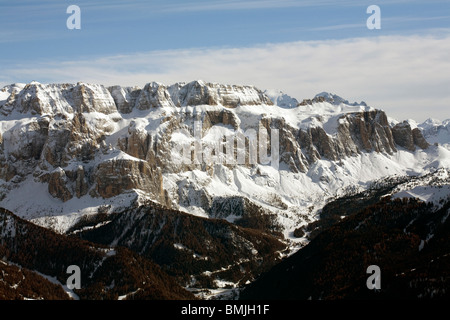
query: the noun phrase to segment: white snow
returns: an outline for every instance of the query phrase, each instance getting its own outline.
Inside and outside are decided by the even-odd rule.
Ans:
[[[181,250],[187,250],[187,248],[183,245],[179,243],[174,243],[174,245],[173,245],[176,249]]]
[[[246,126],[251,127],[255,127],[262,115],[268,117],[278,118],[281,116],[289,124],[295,128],[300,128],[306,130],[311,127],[322,127],[329,134],[336,134],[335,130],[337,126],[336,122],[340,116],[346,113],[350,113],[368,111],[374,110],[375,109],[364,105],[350,105],[342,103],[334,105],[327,102],[320,102],[310,105],[299,105],[298,107],[288,109],[277,106],[262,105],[257,107],[253,106],[241,106],[235,109],[242,121],[246,125],[240,127],[245,130]]]
[[[421,200],[425,202],[430,202],[437,206],[439,205],[440,200],[445,200],[449,199],[450,195],[450,185],[445,185],[441,186],[417,186],[410,190],[405,190],[397,193],[392,196],[392,198],[416,198]]]

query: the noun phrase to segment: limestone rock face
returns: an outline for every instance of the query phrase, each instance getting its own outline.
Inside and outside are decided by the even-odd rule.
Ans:
[[[412,129],[410,124],[406,121],[397,124],[392,128],[392,132],[394,137],[395,143],[404,148],[411,151],[416,151],[416,146],[422,149],[426,149],[429,147],[429,143],[425,139],[421,131],[417,128]]]
[[[226,85],[218,84],[206,83],[202,81],[196,81],[186,84],[176,84],[168,88],[176,106],[214,105],[221,105],[232,108],[236,107],[239,105],[259,105],[264,104],[273,105],[273,103],[268,96],[261,91],[253,87],[249,86]]]
[[[307,164],[309,165],[323,158],[330,160],[337,161],[342,158],[354,156],[362,152],[385,152],[391,155],[396,149],[391,130],[384,112],[376,110],[377,111],[371,111],[345,114],[339,117],[335,134],[329,134],[320,126],[311,127],[307,129],[299,129],[295,134],[298,145],[303,154],[298,159],[307,160]],[[300,171],[303,171],[308,168],[304,166]],[[292,148],[289,148],[289,152],[292,152]]]
[[[423,135],[419,128],[414,128],[412,131],[412,133],[414,144],[422,149],[427,149],[430,145],[426,140]]]
[[[395,144],[390,126],[387,119],[385,112],[378,110],[371,111],[361,112],[345,115],[339,125],[343,127],[340,131],[340,140],[347,156],[352,155],[356,150],[371,152],[371,151],[384,152],[391,154],[396,151]]]
[[[66,201],[70,200],[73,196],[73,195],[66,185],[68,179],[64,171],[60,168],[59,167],[56,171],[51,174],[50,175],[48,183],[48,190],[51,195],[56,198],[58,198],[65,202]]]
[[[137,189],[150,194],[158,194],[161,181],[155,175],[147,162],[143,161],[138,161],[127,159],[117,159],[103,162],[98,165],[94,172],[94,187],[91,192],[91,196],[100,196],[104,198],[110,198],[131,190],[133,189]]]
[[[82,165],[79,165],[76,172],[75,185],[75,193],[77,198],[79,198],[87,194],[89,186],[84,168]]]
[[[13,109],[21,113],[28,113],[42,115],[46,114],[59,115],[76,112],[98,112],[108,114],[116,111],[116,107],[114,101],[105,86],[80,83],[76,85],[64,84],[42,84],[35,82],[26,85],[22,88],[14,88],[5,105],[10,108],[3,108],[5,113]]]
[[[76,86],[67,90],[67,94],[71,94],[72,96],[74,111],[82,113],[87,112],[97,112],[105,114],[113,113],[117,111],[117,108],[113,99],[109,91],[105,87],[101,85],[97,85],[78,83]]]
[[[137,98],[136,107],[141,110],[147,110],[151,108],[165,107],[169,107],[173,106],[173,103],[169,93],[166,88],[167,87],[159,83],[154,82],[146,84],[144,88],[140,91],[139,97]]]
[[[115,103],[117,107],[117,109],[120,113],[127,114],[131,113],[139,96],[141,92],[141,89],[137,87],[129,87],[113,86],[108,88]]]
[[[128,127],[128,134],[118,140],[118,145],[121,150],[130,155],[139,159],[146,160],[149,156],[148,154],[152,145],[152,136],[148,134],[146,130],[137,127],[135,122],[131,121]]]
[[[395,142],[400,146],[406,149],[411,151],[415,151],[415,146],[413,137],[411,127],[407,122],[403,122],[396,125],[392,128],[392,130]]]

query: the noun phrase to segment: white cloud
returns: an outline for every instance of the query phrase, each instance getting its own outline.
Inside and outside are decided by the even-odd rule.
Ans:
[[[180,50],[162,51],[61,62],[36,63],[32,66],[18,66],[1,71],[0,82],[27,82],[33,80],[44,82],[76,82],[81,81],[105,84],[138,85],[143,86],[146,82],[155,81],[170,84],[181,81],[201,80],[233,84],[251,84],[263,89],[280,89],[300,100],[313,97],[317,92],[328,91],[338,94],[351,101],[366,101],[369,105],[386,110],[389,115],[400,120],[410,118],[422,121],[429,117],[438,118],[450,118],[450,62],[447,55],[450,50],[450,33],[444,36],[392,36],[339,40],[315,41],[269,44],[245,48],[204,48]]]

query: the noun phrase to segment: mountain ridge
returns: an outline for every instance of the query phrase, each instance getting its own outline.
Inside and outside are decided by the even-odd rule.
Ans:
[[[326,213],[325,205],[337,199],[370,189],[373,184],[386,179],[424,177],[440,169],[450,169],[450,136],[446,135],[446,122],[417,124],[410,119],[402,122],[389,118],[385,111],[371,107],[363,102],[351,103],[335,94],[324,92],[300,102],[279,91],[264,91],[254,87],[192,81],[168,85],[152,81],[143,87],[104,86],[97,84],[16,84],[0,89],[0,199],[2,207],[35,224],[55,231],[62,236],[85,238],[110,247],[127,247],[124,256],[136,254],[141,258],[156,261],[163,270],[176,277],[179,285],[207,296],[228,292],[233,296],[237,287],[255,278],[279,259],[292,254],[306,245],[320,232],[340,218]],[[411,190],[398,190],[400,195],[429,198],[429,192],[418,186]],[[190,229],[209,246],[202,246],[189,233]]]
[[[278,106],[275,98],[252,86],[225,85],[198,80],[168,86],[153,81],[140,88],[86,84],[41,84],[37,82],[7,86],[0,90],[0,178],[5,182],[0,189],[0,197],[8,208],[29,219],[63,232],[81,216],[102,210],[119,211],[133,203],[150,199],[168,207],[207,217],[217,198],[242,196],[273,214],[284,216],[280,221],[286,226],[285,235],[289,238],[295,224],[304,223],[312,216],[298,207],[320,206],[324,199],[355,183],[362,187],[366,182],[388,175],[423,171],[422,162],[444,157],[447,149],[427,143],[420,128],[414,128],[407,122],[391,125],[385,112],[368,106],[364,103],[351,103],[335,94],[321,93],[309,101],[287,108]],[[236,144],[244,133],[244,147],[248,147],[255,129],[261,153],[263,140],[259,134],[264,128],[269,136],[278,133],[280,171],[260,162],[264,157],[251,161],[250,149],[244,148],[243,163],[224,163],[214,155],[207,164],[206,148],[221,139],[219,152],[227,150],[224,137],[231,134]],[[174,163],[174,152],[183,141],[191,141],[191,152],[197,152],[195,123],[201,123],[200,139],[204,162]],[[14,201],[17,192],[47,188],[27,204]],[[375,167],[373,173],[364,178],[361,174],[367,165]],[[288,105],[295,100],[285,95],[280,95]],[[272,141],[268,139],[266,155],[271,154]],[[288,184],[299,185],[297,192],[287,189]],[[43,216],[39,214],[40,206],[49,208]],[[312,199],[300,205],[297,198]],[[446,161],[438,160],[437,165],[445,165]]]

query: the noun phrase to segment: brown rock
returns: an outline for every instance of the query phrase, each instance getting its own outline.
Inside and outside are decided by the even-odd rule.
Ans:
[[[128,129],[128,135],[118,140],[118,145],[121,150],[134,157],[144,160],[146,159],[151,145],[151,137],[145,130],[137,129],[133,120]]]
[[[147,110],[152,108],[163,107],[168,107],[173,106],[173,103],[169,93],[164,85],[154,82],[145,85],[145,86],[140,92],[139,96],[136,101],[136,107],[140,110]]]
[[[400,146],[410,151],[415,151],[415,146],[413,137],[411,127],[408,122],[404,121],[404,122],[396,124],[392,129],[392,132],[395,143]]]
[[[98,112],[106,114],[110,114],[116,112],[117,110],[116,106],[112,97],[110,93],[104,86],[100,85],[94,85],[79,83],[75,87],[71,88],[71,90],[73,101],[73,108],[75,112]]]
[[[427,149],[430,145],[426,140],[423,135],[420,129],[416,128],[412,130],[412,133],[414,144],[422,149]]]
[[[136,189],[149,193],[159,200],[161,193],[160,187],[162,178],[158,171],[151,168],[147,162],[128,159],[114,159],[112,160],[104,161],[98,165],[94,174],[95,187],[91,193],[92,196],[100,196],[104,198],[110,198],[129,190]]]
[[[113,86],[108,88],[113,98],[119,112],[124,114],[128,114],[132,111],[139,96],[141,91],[141,89],[137,87],[133,87],[133,88],[117,86]]]
[[[373,151],[380,152],[386,152],[390,154],[396,151],[394,140],[390,127],[388,123],[386,114],[383,111],[377,110],[369,111],[348,114],[341,119],[346,120],[340,123],[338,129],[339,135],[339,139],[342,144],[343,150],[345,150],[345,155],[350,156],[356,151],[359,152],[362,150],[369,152]]]
[[[206,83],[202,81],[195,81],[185,84],[176,84],[167,88],[170,92],[173,103],[177,106],[215,105],[222,105],[233,109],[239,105],[260,105],[262,104],[273,105],[273,103],[268,96],[258,89],[251,86],[227,85],[212,83]]]
[[[66,184],[68,179],[63,169],[59,168],[58,169],[51,173],[49,178],[48,185],[48,190],[51,195],[56,198],[58,198],[65,202],[71,199],[73,196],[69,189],[67,188]]]
[[[282,118],[271,118],[263,117],[261,120],[261,125],[267,130],[268,136],[268,145],[267,155],[271,154],[271,143],[272,129],[278,129],[279,133],[279,161],[287,164],[292,171],[296,173],[301,172],[307,172],[307,163],[308,161],[302,152],[301,143],[298,139],[298,130],[292,127]]]
[[[88,188],[88,184],[87,180],[85,176],[85,171],[82,165],[79,165],[76,172],[75,189],[75,193],[77,197],[78,199],[86,194],[87,194]]]
[[[311,136],[311,140],[319,154],[324,157],[330,160],[337,160],[337,156],[335,148],[333,144],[332,138],[327,135],[323,128],[319,127],[314,127],[309,129],[309,132]]]

